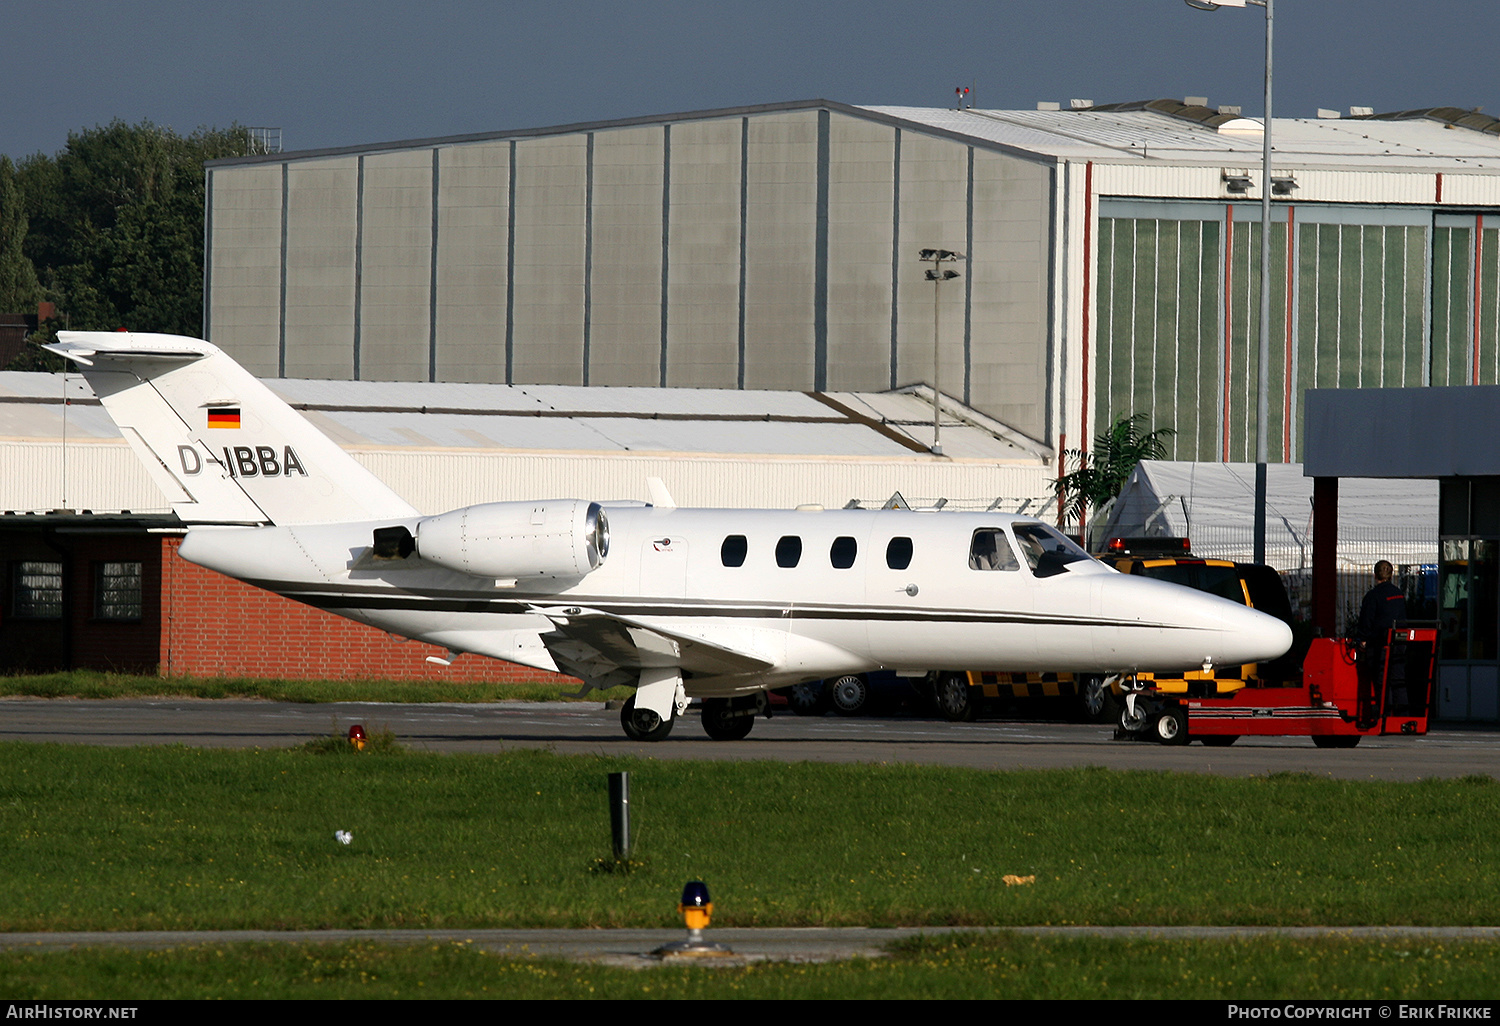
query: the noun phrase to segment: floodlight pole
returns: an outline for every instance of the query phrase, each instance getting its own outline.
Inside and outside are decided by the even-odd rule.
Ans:
[[[926,279],[934,283],[934,329],[933,336],[934,350],[933,397],[934,413],[934,441],[931,451],[933,455],[942,456],[942,449],[940,439],[940,418],[941,412],[939,328],[939,287],[942,282],[959,277],[959,272],[952,270],[943,270],[942,266],[945,261],[955,261],[965,259],[964,254],[941,249],[921,249],[918,258],[923,262],[933,263],[935,267],[926,271]]]
[[[1247,4],[1265,9],[1265,46],[1261,232],[1260,318],[1258,373],[1254,538],[1253,562],[1264,563],[1266,559],[1266,531],[1270,350],[1270,243],[1272,183],[1272,124],[1274,0],[1184,0],[1192,8],[1211,11],[1223,6],[1243,7]]]

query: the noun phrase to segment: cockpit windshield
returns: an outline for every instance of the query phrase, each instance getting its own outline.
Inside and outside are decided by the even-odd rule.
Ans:
[[[1079,546],[1051,527],[1040,523],[1016,523],[1012,528],[1022,555],[1036,577],[1049,577],[1063,572],[1068,564],[1092,559]]]

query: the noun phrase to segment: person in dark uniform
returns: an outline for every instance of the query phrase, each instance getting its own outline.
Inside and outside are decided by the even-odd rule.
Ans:
[[[1378,684],[1384,664],[1389,631],[1399,623],[1404,623],[1407,616],[1404,592],[1391,582],[1393,567],[1389,561],[1381,560],[1374,565],[1375,586],[1363,597],[1356,636],[1362,647],[1365,675],[1372,689]],[[1387,697],[1387,703],[1403,709],[1408,705],[1404,675],[1398,676],[1393,667],[1390,693]]]

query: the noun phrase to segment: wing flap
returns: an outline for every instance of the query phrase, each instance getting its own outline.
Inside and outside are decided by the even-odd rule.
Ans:
[[[585,662],[616,668],[651,668],[678,667],[687,672],[703,676],[744,675],[764,672],[774,667],[775,661],[741,647],[732,646],[706,632],[685,631],[680,627],[649,623],[597,610],[569,607],[532,609],[552,622],[555,630],[542,638],[558,661],[579,665]]]

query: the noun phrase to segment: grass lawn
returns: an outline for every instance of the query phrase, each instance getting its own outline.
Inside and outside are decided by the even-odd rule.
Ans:
[[[1495,997],[1500,970],[1500,945],[1478,942],[1299,940],[1276,938],[1186,941],[1036,938],[999,933],[976,936],[937,935],[894,947],[889,958],[817,964],[765,963],[733,968],[669,966],[633,969],[500,957],[460,944],[408,947],[367,944],[190,946],[164,951],[134,952],[108,948],[44,954],[0,953],[0,991],[28,999],[362,998],[647,999],[917,999],[921,998],[1086,999],[1483,1000]]]
[[[941,767],[653,761],[549,754],[449,755],[314,745],[289,750],[127,749],[14,743],[0,745],[0,927],[9,930],[371,927],[677,926],[674,907],[684,881],[702,878],[714,892],[716,925],[1341,924],[1500,924],[1500,785],[1488,777],[1403,783],[1331,781],[1298,774],[1246,779],[1100,770],[979,772]],[[630,770],[637,866],[623,873],[610,862],[606,774]],[[1008,887],[1004,876],[1036,877],[1032,883]],[[352,844],[337,843],[335,830],[351,831]]]
[[[579,691],[582,684],[563,685],[538,683],[496,684],[431,681],[370,680],[340,681],[173,677],[108,673],[81,670],[46,674],[0,676],[0,696],[107,699],[168,696],[198,698],[261,698],[274,701],[313,703],[350,701],[411,703],[444,702],[560,701]],[[619,688],[591,693],[587,700],[595,702],[611,697],[627,698],[634,689]]]

